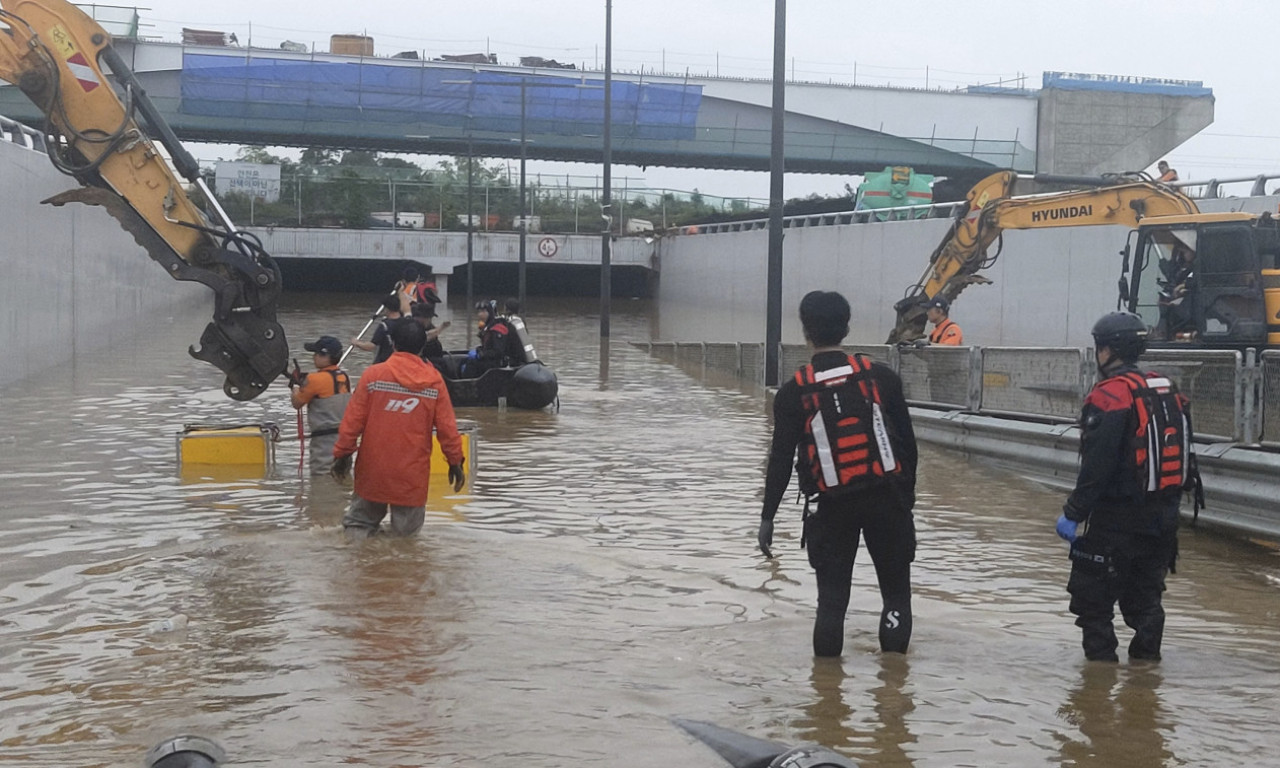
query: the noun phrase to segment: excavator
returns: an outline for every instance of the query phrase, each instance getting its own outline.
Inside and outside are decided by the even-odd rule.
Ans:
[[[939,295],[952,302],[968,285],[990,283],[980,272],[992,265],[1000,253],[1003,230],[1112,224],[1132,228],[1123,251],[1117,306],[1142,315],[1152,330],[1149,337],[1154,345],[1207,348],[1280,347],[1280,221],[1268,213],[1201,213],[1194,201],[1178,190],[1137,172],[1097,178],[1039,175],[1028,177],[1004,170],[982,180],[968,192],[966,205],[934,252],[922,277],[895,306],[897,321],[887,343],[908,343],[923,336],[926,319],[924,303]],[[1054,185],[1072,185],[1087,188],[1014,197],[1014,187],[1020,177]],[[994,243],[997,252],[987,254]]]
[[[251,400],[288,367],[288,344],[275,312],[282,285],[280,269],[253,235],[237,230],[202,179],[197,161],[181,144],[114,47],[110,35],[81,10],[65,0],[0,0],[0,78],[17,86],[43,112],[46,150],[55,167],[82,185],[42,202],[58,206],[71,202],[103,206],[174,279],[202,283],[215,293],[214,316],[190,354],[219,368],[225,375],[224,392],[234,400]],[[152,141],[152,134],[169,153],[175,170],[198,191],[213,214],[210,218],[188,195],[184,184]]]

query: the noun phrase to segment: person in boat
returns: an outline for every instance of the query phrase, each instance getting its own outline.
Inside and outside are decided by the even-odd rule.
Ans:
[[[435,326],[433,320],[436,316],[433,306],[428,303],[422,302],[414,304],[412,312],[413,319],[421,325],[426,333],[426,341],[420,356],[440,369],[446,353],[439,339],[440,334],[452,324],[448,321],[443,322],[439,327]]]
[[[294,408],[300,410],[306,408],[310,435],[310,463],[312,475],[329,474],[333,461],[333,448],[338,438],[338,429],[350,397],[350,380],[348,374],[337,366],[342,355],[342,345],[334,336],[322,336],[314,342],[305,343],[304,348],[313,353],[314,373],[306,374],[296,369],[289,374],[290,399]]]
[[[400,312],[403,317],[410,317],[412,305],[416,300],[419,281],[419,272],[417,267],[411,265],[404,268],[401,280],[396,283],[393,293],[398,298],[400,306]]]
[[[413,304],[426,304],[433,312],[441,302],[433,269],[430,265],[425,265],[419,273],[413,292]]]
[[[497,313],[497,303],[493,300],[479,302],[476,307],[480,344],[468,352],[467,358],[462,367],[462,374],[467,377],[477,377],[489,370],[507,365],[508,359],[508,339],[511,329],[506,320]]]
[[[342,521],[349,539],[363,539],[377,534],[389,512],[392,535],[411,536],[423,526],[429,487],[433,429],[449,466],[448,479],[455,491],[460,491],[466,480],[462,444],[448,390],[440,373],[419,357],[427,336],[419,322],[401,322],[392,329],[391,337],[396,350],[388,361],[368,367],[360,378],[339,428],[339,437],[333,449],[333,475],[341,481],[351,471],[353,454],[358,453],[355,464],[355,485],[352,499]]]
[[[393,351],[393,347],[389,335],[390,327],[396,322],[402,320],[403,316],[400,311],[401,303],[397,295],[388,295],[383,299],[382,308],[384,315],[377,324],[370,341],[363,341],[357,338],[352,339],[352,346],[365,351],[377,351],[373,360],[374,364],[383,362],[389,358]]]
[[[524,340],[521,332],[526,328],[523,319],[519,316],[520,304],[516,298],[507,298],[504,303],[504,319],[510,331],[507,336],[507,356],[509,365],[521,365],[532,361],[526,349]]]

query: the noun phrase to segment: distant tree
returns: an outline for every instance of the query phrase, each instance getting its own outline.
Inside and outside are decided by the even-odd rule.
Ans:
[[[374,151],[358,150],[347,150],[342,155],[337,164],[341,166],[374,166],[378,165],[378,153]]]
[[[299,161],[301,166],[331,166],[338,164],[338,155],[336,150],[317,147],[310,147],[303,150]]]

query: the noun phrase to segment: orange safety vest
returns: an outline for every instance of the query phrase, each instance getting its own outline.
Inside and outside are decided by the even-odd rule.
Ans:
[[[960,346],[963,342],[963,336],[960,327],[948,317],[943,322],[938,324],[930,334],[929,338],[930,344],[936,344],[952,346]]]

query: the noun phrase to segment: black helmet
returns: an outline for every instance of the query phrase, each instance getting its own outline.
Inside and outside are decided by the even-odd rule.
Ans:
[[[1134,361],[1144,351],[1148,330],[1145,322],[1139,315],[1129,312],[1117,311],[1106,314],[1095,323],[1091,332],[1094,338],[1096,347],[1107,347],[1113,350],[1123,361]]]
[[[497,316],[497,304],[496,300],[490,300],[486,301],[476,302],[475,309],[478,312],[482,310],[488,312],[491,319]]]

